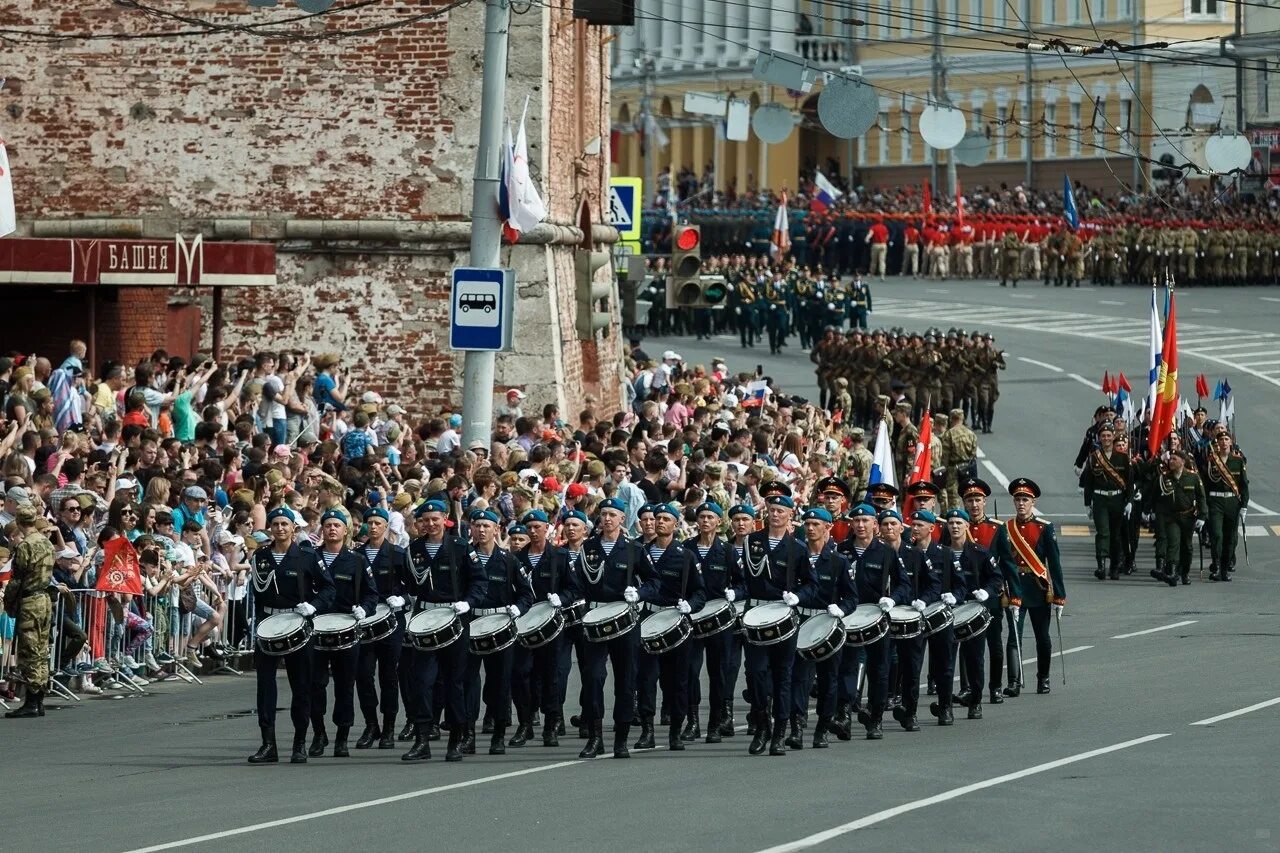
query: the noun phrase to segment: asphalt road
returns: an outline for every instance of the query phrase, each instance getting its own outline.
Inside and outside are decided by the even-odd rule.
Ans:
[[[359,751],[349,760],[314,759],[306,766],[249,767],[243,760],[256,746],[252,676],[210,678],[203,686],[162,683],[136,699],[93,699],[54,709],[41,721],[0,721],[0,763],[6,850],[115,851],[150,849],[321,851],[358,849],[579,850],[845,850],[868,845],[965,850],[1280,850],[1274,788],[1280,714],[1278,539],[1267,532],[1250,538],[1251,561],[1229,585],[1198,582],[1172,589],[1138,575],[1114,583],[1093,580],[1088,537],[1063,536],[1069,604],[1062,620],[1063,658],[1055,655],[1051,695],[1025,695],[985,709],[985,719],[907,734],[889,720],[883,742],[833,742],[831,749],[751,758],[742,734],[719,745],[694,744],[683,754],[635,753],[630,761],[576,761],[581,742],[570,735],[557,750],[536,746],[452,763],[401,764],[398,752]],[[993,435],[982,437],[986,459],[1010,476],[1030,475],[1046,487],[1045,512],[1067,524],[1084,522],[1071,480],[1071,458],[1098,393],[1065,373],[1096,380],[1105,368],[1140,375],[1145,351],[1126,342],[992,326],[1010,357]],[[875,325],[950,326],[945,299],[977,305],[1006,295],[975,283],[893,284],[877,286]],[[1275,409],[1277,389],[1263,380],[1227,373],[1242,394],[1240,423],[1260,505],[1280,506],[1268,469],[1273,455],[1260,412]],[[686,340],[646,342],[699,361],[723,354],[733,367],[760,362],[789,387],[811,376],[805,354],[743,356],[727,337],[699,347]],[[1096,312],[1100,291],[1029,290],[1043,309]],[[1210,291],[1225,325],[1252,322],[1227,310],[1251,311],[1253,292]],[[936,304],[937,320],[892,315],[891,294],[904,314]],[[1142,301],[1135,292],[1118,289],[1116,297]],[[282,711],[281,740],[288,740],[287,711]],[[1188,357],[1184,377],[1201,369]],[[1061,375],[1019,357],[1059,367]]]

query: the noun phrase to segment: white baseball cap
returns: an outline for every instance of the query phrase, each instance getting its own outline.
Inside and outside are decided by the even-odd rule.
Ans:
[[[673,360],[681,361],[684,359],[679,354],[672,350],[668,350],[664,352],[662,357],[664,361]]]

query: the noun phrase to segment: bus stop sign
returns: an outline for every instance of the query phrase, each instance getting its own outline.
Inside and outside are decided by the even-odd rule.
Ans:
[[[450,349],[457,351],[506,351],[511,349],[515,295],[514,270],[494,268],[455,268],[452,272],[452,281],[450,311]]]

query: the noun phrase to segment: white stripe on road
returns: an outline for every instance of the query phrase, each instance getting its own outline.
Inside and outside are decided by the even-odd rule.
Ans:
[[[902,804],[797,840],[763,850],[758,853],[786,853],[800,850],[826,843],[846,834],[878,824],[901,815],[959,798],[969,794],[1050,771],[1082,761],[1152,742],[1170,736],[1170,733],[1157,733],[1077,754],[953,789],[930,797]]]
[[[1074,373],[1069,373],[1068,377],[1095,390],[1101,391],[1103,386],[1083,377],[1081,375]]]
[[[1252,500],[1250,500],[1249,507],[1254,513],[1261,515],[1272,516],[1277,515],[1277,513],[1264,507]]]
[[[581,760],[558,762],[542,766],[488,776],[456,783],[428,788],[346,805],[281,819],[255,824],[132,850],[127,853],[149,853],[242,835],[259,831],[345,813],[428,796],[433,794],[468,788],[488,783],[571,766],[582,766],[588,762]]]
[[[1263,296],[1264,297],[1260,297],[1261,300],[1271,302],[1275,302],[1280,303],[1280,298],[1271,297],[1267,297]]]
[[[982,462],[993,478],[999,482],[1002,488],[1007,490],[1010,480],[994,463],[987,459],[983,459]]]
[[[1280,704],[1280,697],[1278,697],[1237,710],[1194,722],[1189,725],[1196,726],[1206,726],[1235,717],[1240,716],[1275,705]]]
[[[1106,300],[1099,300],[1099,304],[1118,306],[1124,306],[1130,304],[1122,301]]]
[[[1065,371],[1062,368],[1037,360],[1024,357],[1017,357],[1019,361],[1023,362],[1047,369],[1056,373],[1062,373]]]
[[[1174,629],[1194,624],[1199,620],[1188,620],[1153,628],[1114,636],[1110,639],[1126,639]]]

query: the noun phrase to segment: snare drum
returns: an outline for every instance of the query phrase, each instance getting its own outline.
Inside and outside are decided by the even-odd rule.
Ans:
[[[580,624],[587,610],[587,601],[584,599],[578,599],[571,604],[562,607],[560,611],[563,617],[564,627],[570,627]]]
[[[640,630],[641,644],[646,652],[656,655],[670,651],[678,647],[692,635],[693,629],[689,618],[674,608],[666,608],[652,613],[641,622]]]
[[[390,636],[395,632],[397,625],[396,613],[386,603],[378,603],[373,614],[360,621],[361,644],[367,644],[377,642]]]
[[[284,656],[300,650],[306,647],[312,635],[313,629],[309,620],[294,612],[283,612],[269,616],[256,625],[256,643],[259,650],[265,654],[273,656]]]
[[[444,605],[431,607],[418,613],[411,618],[406,625],[405,640],[413,648],[420,651],[435,651],[445,648],[458,640],[464,632],[464,626],[451,606]]]
[[[691,616],[693,635],[700,639],[712,636],[733,626],[737,620],[738,615],[733,604],[725,599],[714,599],[707,602],[701,610]]]
[[[786,641],[796,634],[801,620],[793,608],[781,601],[772,601],[765,604],[755,606],[745,612],[742,620],[746,642],[758,646],[771,645]]]
[[[562,610],[555,607],[548,601],[541,601],[536,603],[525,613],[516,619],[516,625],[519,641],[524,648],[533,649],[538,648],[556,639],[564,629],[566,621]]]
[[[953,629],[957,641],[964,641],[981,635],[989,626],[993,618],[991,613],[985,604],[974,601],[969,601],[961,604],[953,610]]]
[[[634,628],[637,623],[636,613],[630,604],[623,602],[612,602],[602,604],[593,609],[589,609],[582,620],[583,634],[588,641],[599,643],[608,641],[624,635]]]
[[[926,607],[922,616],[925,623],[925,636],[930,636],[952,625],[952,612],[950,607],[942,602],[936,602]]]
[[[865,604],[857,607],[852,613],[846,614],[842,621],[846,632],[848,645],[855,647],[867,646],[884,638],[889,633],[889,616],[876,604]]]
[[[889,612],[889,635],[895,639],[909,639],[919,636],[924,632],[925,624],[922,615],[911,606],[895,606]]]
[[[797,652],[800,657],[813,662],[820,662],[835,655],[845,645],[847,638],[842,621],[828,613],[821,613],[808,618],[799,629],[797,639]]]
[[[356,646],[360,640],[360,624],[354,615],[337,613],[319,615],[314,618],[313,644],[317,650],[331,652],[342,651]]]
[[[479,617],[471,623],[469,634],[469,649],[474,654],[482,656],[498,653],[512,646],[518,639],[517,621],[505,613]]]

